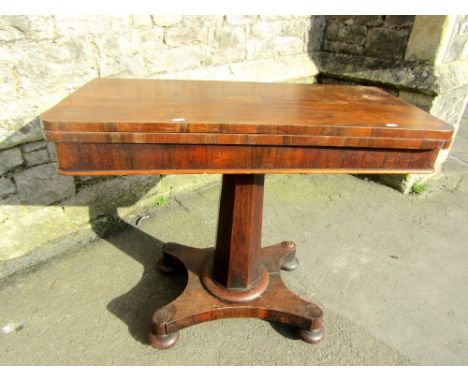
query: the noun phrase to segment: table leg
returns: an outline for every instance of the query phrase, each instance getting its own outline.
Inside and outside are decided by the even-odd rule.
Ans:
[[[224,175],[220,203],[216,248],[199,249],[173,243],[166,243],[163,248],[163,257],[159,267],[162,272],[168,273],[179,268],[187,271],[187,284],[184,291],[177,299],[155,312],[149,334],[149,341],[152,346],[163,349],[173,346],[177,342],[179,330],[198,323],[229,317],[249,317],[287,324],[299,329],[299,337],[310,343],[317,343],[323,338],[322,319],[322,311],[319,307],[300,298],[290,291],[281,280],[280,269],[292,270],[298,266],[295,254],[296,248],[293,242],[287,241],[261,249],[261,236],[263,201],[264,175],[247,175]]]

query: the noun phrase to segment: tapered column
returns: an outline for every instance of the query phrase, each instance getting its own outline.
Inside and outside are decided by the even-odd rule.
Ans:
[[[264,174],[236,174],[234,175],[223,175],[215,253],[213,261],[212,276],[216,282],[229,289],[249,289],[261,278],[261,263],[260,258],[261,250]]]

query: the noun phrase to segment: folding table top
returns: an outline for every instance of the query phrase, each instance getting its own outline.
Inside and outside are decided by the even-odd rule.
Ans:
[[[307,84],[168,80],[96,79],[82,87],[41,116],[47,138],[57,142],[183,143],[192,144],[243,144],[258,145],[265,144],[301,146],[364,147],[422,149],[447,147],[454,131],[450,125],[407,103],[375,87]]]

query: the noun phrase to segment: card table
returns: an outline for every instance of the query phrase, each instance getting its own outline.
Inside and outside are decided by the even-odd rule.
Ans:
[[[446,123],[378,88],[365,86],[174,80],[96,79],[74,92],[41,116],[45,137],[56,145],[59,173],[65,175],[116,175],[214,173],[223,174],[215,248],[194,248],[174,243],[164,243],[158,267],[164,274],[184,269],[187,274],[187,283],[184,292],[172,302],[155,312],[148,333],[149,343],[156,348],[165,349],[176,344],[181,329],[201,322],[232,317],[258,318],[297,327],[298,336],[306,342],[317,343],[323,338],[323,313],[320,307],[304,300],[290,291],[281,280],[280,270],[294,270],[298,265],[295,242],[287,240],[267,247],[261,247],[264,180],[265,174],[297,173],[396,174],[433,172],[436,158],[441,149],[449,147],[454,129]]]

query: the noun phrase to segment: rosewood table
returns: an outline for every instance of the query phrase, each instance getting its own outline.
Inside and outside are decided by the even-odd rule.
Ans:
[[[177,269],[185,269],[188,277],[185,290],[177,299],[154,313],[148,337],[151,345],[157,348],[168,348],[176,343],[180,329],[202,322],[231,317],[252,317],[286,324],[297,328],[300,339],[315,344],[323,338],[322,320],[323,314],[319,306],[299,298],[284,285],[280,276],[280,269],[292,270],[297,267],[295,242],[284,241],[276,245],[261,248],[264,174],[295,173],[431,173],[440,148],[448,148],[453,130],[451,126],[377,88],[354,86],[195,81],[98,79],[90,82],[41,116],[46,138],[55,142],[60,175],[120,175],[145,174],[223,173],[216,241],[215,248],[199,249],[173,243],[165,243],[159,271],[170,273]]]

